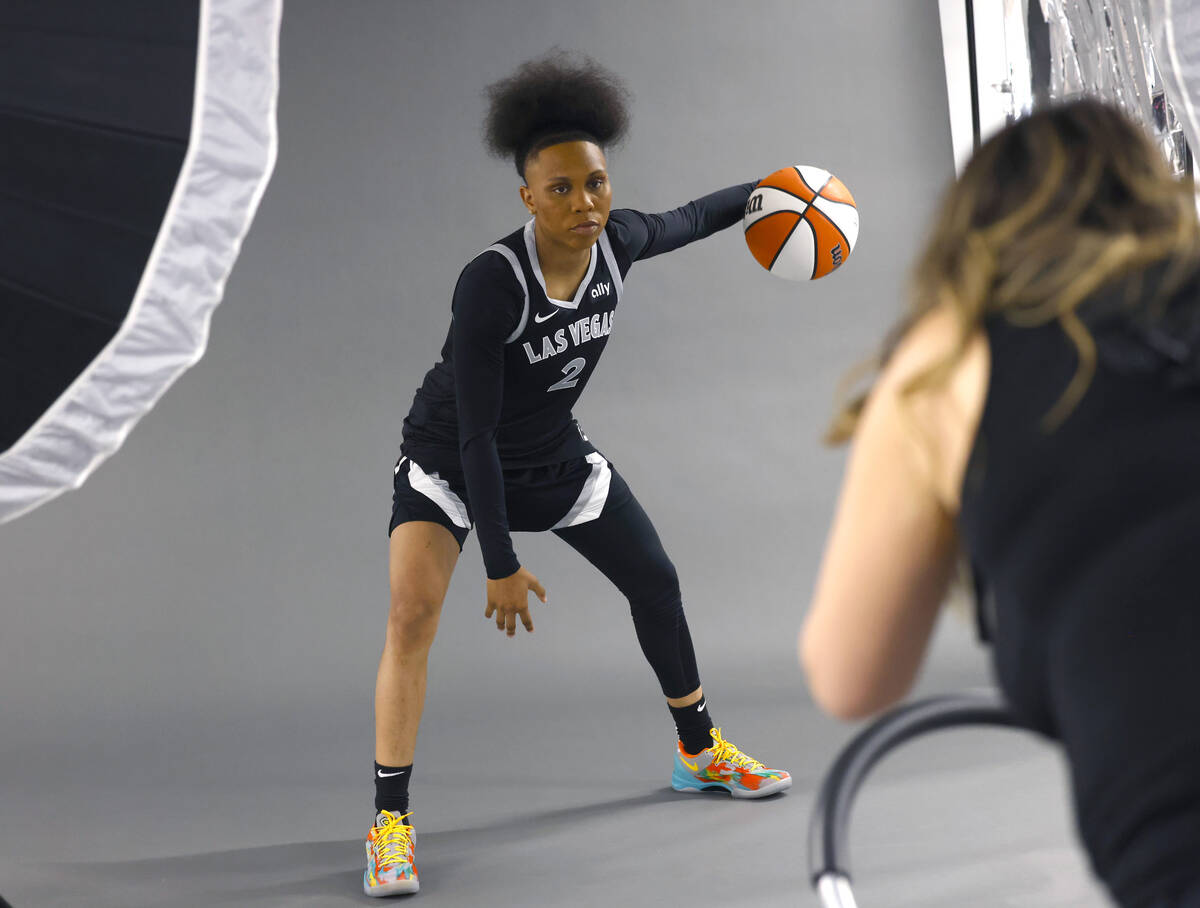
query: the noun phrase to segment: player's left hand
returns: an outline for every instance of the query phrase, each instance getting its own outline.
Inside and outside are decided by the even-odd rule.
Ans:
[[[494,614],[497,629],[506,632],[509,637],[514,637],[518,615],[527,631],[533,632],[533,622],[529,613],[528,594],[532,591],[544,604],[547,600],[545,591],[536,576],[521,566],[515,573],[505,578],[487,580],[487,606],[484,617],[492,618]]]

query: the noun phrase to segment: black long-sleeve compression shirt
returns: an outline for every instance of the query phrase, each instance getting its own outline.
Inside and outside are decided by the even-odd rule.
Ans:
[[[614,209],[592,253],[591,265],[572,300],[553,300],[547,296],[533,238],[532,221],[476,257],[462,272],[454,293],[452,324],[439,361],[427,375],[404,425],[404,452],[424,468],[463,475],[489,579],[509,576],[520,567],[512,547],[502,471],[559,462],[594,451],[570,413],[606,345],[625,277],[634,262],[676,249],[738,222],[755,182],[724,189],[663,213],[648,214],[630,209]]]

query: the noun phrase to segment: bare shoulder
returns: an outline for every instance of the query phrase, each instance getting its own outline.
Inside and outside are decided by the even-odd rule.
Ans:
[[[968,337],[963,355],[954,366],[944,382],[903,395],[901,391],[910,381],[953,352],[960,336],[958,316],[950,306],[941,306],[928,312],[910,328],[882,372],[877,389],[882,406],[895,407],[911,426],[912,436],[923,471],[943,507],[952,513],[958,513],[961,485],[984,405],[990,368],[990,357],[985,333],[978,328]]]

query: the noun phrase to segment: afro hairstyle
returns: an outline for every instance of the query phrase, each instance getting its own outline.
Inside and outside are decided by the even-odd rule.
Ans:
[[[494,156],[511,159],[522,178],[528,158],[545,147],[565,141],[590,140],[604,148],[617,142],[625,135],[629,121],[629,93],[616,75],[585,55],[577,59],[556,48],[543,57],[523,63],[512,75],[491,84],[485,89],[489,104],[484,130],[486,147]]]

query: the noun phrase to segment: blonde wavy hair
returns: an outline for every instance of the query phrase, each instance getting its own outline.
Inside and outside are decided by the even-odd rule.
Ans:
[[[1056,428],[1083,396],[1096,369],[1096,344],[1076,309],[1103,286],[1128,276],[1128,306],[1159,306],[1200,262],[1200,234],[1193,186],[1171,176],[1160,152],[1141,128],[1112,106],[1088,98],[1041,111],[1001,130],[977,151],[941,203],[929,236],[915,266],[907,310],[887,336],[879,354],[851,376],[877,375],[909,330],[926,313],[945,302],[957,316],[957,339],[950,352],[914,376],[902,389],[902,395],[942,384],[950,375],[985,318],[999,312],[1016,325],[1035,326],[1057,320],[1078,351],[1080,363],[1071,382],[1044,420],[1047,429]],[[852,438],[870,386],[840,407],[825,438],[835,445]],[[1138,277],[1147,266],[1164,261],[1170,264],[1157,292],[1146,299]]]

